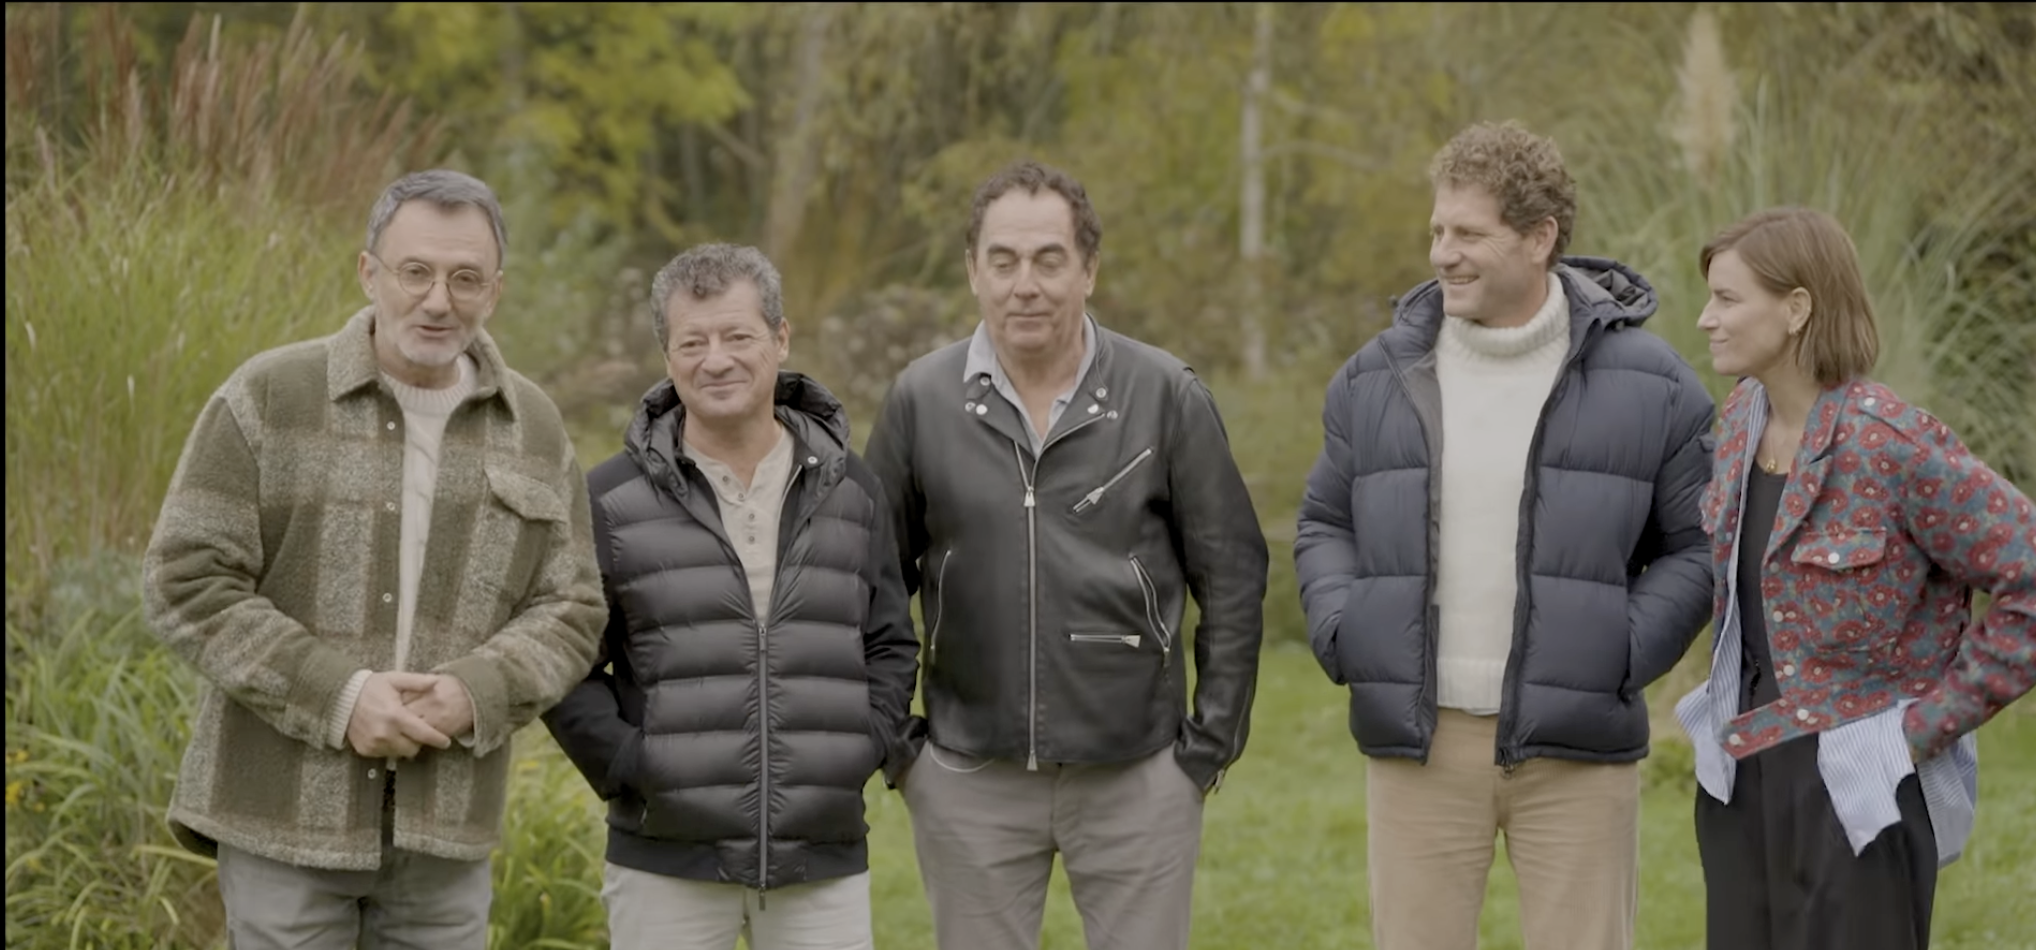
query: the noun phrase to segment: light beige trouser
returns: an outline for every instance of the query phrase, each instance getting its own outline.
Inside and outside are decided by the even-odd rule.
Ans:
[[[386,851],[380,870],[348,871],[308,868],[269,859],[221,843],[217,861],[217,878],[228,919],[228,946],[233,950],[467,950],[484,950],[492,891],[488,861],[458,861],[393,849]]]
[[[611,950],[735,950],[738,934],[750,950],[870,950],[872,945],[868,873],[771,889],[763,894],[739,884],[682,879],[610,864],[605,867],[602,899],[608,909]]]
[[[1496,718],[1441,709],[1427,765],[1407,759],[1367,759],[1368,858],[1373,934],[1377,950],[1477,950],[1478,923],[1497,834],[1503,833],[1518,885],[1525,950],[1628,950],[1632,949],[1637,895],[1639,776],[1637,764],[1596,764],[1537,758],[1521,763],[1510,777],[1494,763]]]
[[[941,950],[1033,950],[1038,946],[1048,885],[1056,851],[1060,854],[1090,950],[1185,950],[1188,944],[1193,876],[1199,849],[1203,792],[1176,764],[1172,747],[1126,764],[1041,765],[1034,772],[1013,761],[972,758],[928,743],[905,777],[903,792],[911,816],[921,872]]]

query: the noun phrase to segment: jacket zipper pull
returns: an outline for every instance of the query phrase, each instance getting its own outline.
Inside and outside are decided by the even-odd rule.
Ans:
[[[1027,771],[1037,771],[1038,765],[1036,751],[1028,752],[1028,757],[1026,767]]]
[[[1034,490],[1028,486],[1024,498],[1024,508],[1031,509],[1035,507],[1035,499]]]

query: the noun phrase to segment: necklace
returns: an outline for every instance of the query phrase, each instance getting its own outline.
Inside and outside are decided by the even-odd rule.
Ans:
[[[1780,462],[1778,458],[1767,459],[1759,460],[1759,463],[1764,472],[1770,475],[1777,474],[1780,466]]]

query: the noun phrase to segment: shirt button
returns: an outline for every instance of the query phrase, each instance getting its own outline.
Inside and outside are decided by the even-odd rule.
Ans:
[[[399,509],[396,503],[391,502],[385,504],[385,510],[389,512],[395,512]]]
[[[394,431],[397,427],[395,421],[390,421],[386,423],[386,428],[390,431]]]
[[[385,592],[381,597],[382,602],[386,604],[393,602],[393,595]]]
[[[1789,663],[1784,663],[1780,668],[1780,673],[1785,676],[1792,676],[1795,671],[1793,664]]]
[[[1800,721],[1808,721],[1811,717],[1811,712],[1806,709],[1799,709],[1796,714],[1796,718]]]
[[[367,777],[370,779],[375,779],[378,775],[378,770],[374,768],[370,768],[367,772]]]
[[[1862,406],[1869,409],[1873,408],[1876,403],[1876,399],[1873,397],[1868,397],[1862,400]]]
[[[1833,552],[1829,554],[1827,559],[1830,564],[1836,565],[1840,563],[1842,559],[1840,554],[1837,552]]]
[[[1777,623],[1777,624],[1783,622],[1784,618],[1782,611],[1776,609],[1771,616],[1772,622]]]
[[[1727,736],[1727,743],[1733,746],[1739,746],[1744,744],[1743,736],[1735,733]]]

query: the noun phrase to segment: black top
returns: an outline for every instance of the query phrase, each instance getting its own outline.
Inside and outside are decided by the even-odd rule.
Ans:
[[[1768,474],[1756,466],[1751,468],[1747,484],[1736,565],[1737,600],[1742,641],[1741,690],[1741,712],[1769,704],[1780,697],[1772,675],[1772,661],[1761,587],[1763,555],[1769,542],[1787,478],[1787,474]]]

